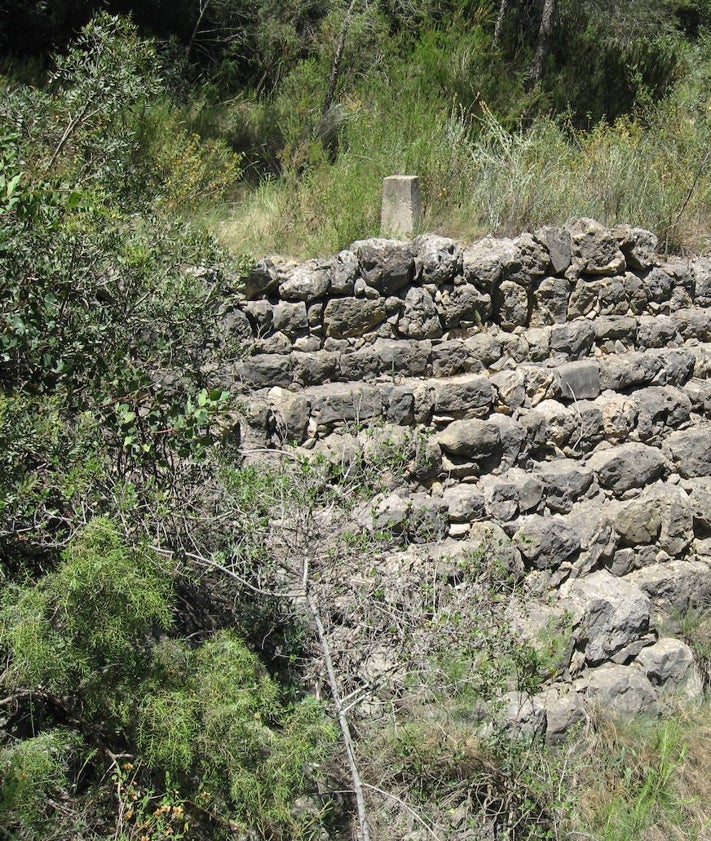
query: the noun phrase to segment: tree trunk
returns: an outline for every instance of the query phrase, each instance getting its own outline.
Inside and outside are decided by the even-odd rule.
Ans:
[[[529,89],[533,90],[539,85],[542,78],[544,62],[548,52],[555,10],[555,0],[544,0],[541,20],[536,48],[529,76]]]
[[[338,82],[340,78],[341,66],[343,54],[354,10],[358,0],[352,0],[345,14],[338,41],[332,62],[328,88],[322,111],[322,117],[326,117],[332,106],[335,95]]]
[[[493,41],[493,46],[498,46],[501,36],[501,34],[505,17],[508,10],[509,0],[500,0],[499,10],[495,26]]]

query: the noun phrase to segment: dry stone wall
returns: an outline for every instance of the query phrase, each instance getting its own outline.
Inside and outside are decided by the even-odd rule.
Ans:
[[[539,624],[564,613],[571,617],[569,652],[558,679],[534,700],[511,698],[512,718],[541,722],[551,742],[586,715],[591,703],[601,703],[627,714],[653,710],[667,691],[699,697],[703,684],[689,646],[673,636],[681,615],[711,606],[711,258],[660,259],[653,233],[625,226],[610,230],[589,219],[579,219],[562,228],[546,228],[511,239],[486,238],[467,246],[429,233],[409,242],[380,239],[361,240],[331,259],[297,263],[264,259],[246,280],[244,299],[224,314],[225,326],[245,344],[246,354],[224,375],[246,398],[241,440],[245,452],[289,445],[343,464],[366,457],[383,440],[409,454],[404,475],[382,474],[382,492],[361,510],[364,527],[400,529],[411,541],[401,561],[411,572],[424,557],[455,557],[495,533],[540,597]]]

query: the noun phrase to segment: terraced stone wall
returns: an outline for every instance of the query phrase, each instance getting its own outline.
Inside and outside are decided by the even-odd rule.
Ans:
[[[249,350],[224,376],[246,397],[241,440],[245,453],[288,446],[342,463],[368,458],[380,441],[412,455],[403,474],[383,474],[381,492],[361,509],[363,527],[400,529],[409,544],[399,557],[405,570],[417,570],[418,558],[455,557],[493,534],[520,566],[531,589],[540,595],[539,618],[572,615],[569,655],[558,680],[514,715],[541,720],[551,741],[584,715],[592,700],[630,714],[654,708],[666,691],[699,695],[703,684],[690,647],[673,636],[681,615],[711,606],[711,259],[663,259],[651,232],[629,226],[608,230],[587,218],[563,228],[547,228],[512,239],[484,239],[468,246],[429,234],[409,242],[375,239],[357,242],[331,259],[298,264],[265,259],[247,280],[245,298],[223,316],[225,325]]]

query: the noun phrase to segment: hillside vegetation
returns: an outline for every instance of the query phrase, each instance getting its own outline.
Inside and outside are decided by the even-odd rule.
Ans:
[[[493,704],[503,687],[532,692],[546,676],[545,654],[518,643],[497,609],[512,589],[495,556],[473,559],[481,609],[428,637],[427,615],[413,616],[404,636],[419,631],[406,710],[379,721],[352,712],[361,697],[340,696],[322,618],[341,607],[340,572],[388,547],[388,535],[367,538],[349,527],[349,511],[385,470],[401,470],[417,441],[381,452],[364,476],[338,475],[328,463],[287,457],[260,469],[246,464],[236,421],[244,409],[212,374],[244,353],[240,341],[221,326],[240,292],[240,279],[254,259],[274,251],[302,257],[331,252],[378,231],[381,178],[400,171],[423,177],[424,228],[467,240],[489,232],[506,234],[580,215],[649,227],[670,253],[707,251],[711,226],[711,5],[705,0],[634,2],[367,0],[348,2],[200,0],[133,2],[5,2],[0,10],[0,599],[0,838],[139,841],[346,838],[401,838],[407,820],[431,838],[462,804],[461,825],[475,837],[479,811],[486,812],[501,839],[707,838],[710,740],[707,710],[673,711],[636,730],[602,720],[592,736],[556,751],[514,740],[494,726],[479,736],[462,710]],[[473,639],[480,668],[462,678],[462,658],[470,657]]]

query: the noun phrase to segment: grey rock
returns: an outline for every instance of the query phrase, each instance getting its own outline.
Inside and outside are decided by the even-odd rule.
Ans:
[[[638,324],[637,343],[640,349],[649,348],[658,348],[663,347],[673,342],[677,339],[677,326],[676,319],[670,316],[659,315],[651,316],[641,315],[638,319]]]
[[[623,284],[624,294],[628,304],[629,311],[633,314],[638,315],[646,311],[648,304],[648,299],[645,286],[638,276],[630,272],[626,272],[623,279]]]
[[[711,423],[705,422],[689,429],[676,431],[668,436],[663,446],[663,450],[673,464],[674,468],[682,477],[687,478],[711,476]]]
[[[236,377],[246,385],[255,388],[271,387],[276,385],[286,387],[291,383],[291,362],[290,357],[279,354],[258,354],[239,363],[235,366]]]
[[[672,314],[672,318],[676,327],[677,332],[680,338],[685,341],[690,339],[703,342],[707,342],[711,336],[711,313],[707,310],[697,309],[680,309]]]
[[[618,246],[616,238],[606,229],[596,221],[588,218],[580,218],[565,226],[571,234],[573,255],[584,273],[595,275],[614,275],[624,270],[626,265],[624,255]]]
[[[692,514],[694,534],[698,537],[705,537],[711,534],[711,477],[700,477],[689,480],[685,484],[688,494],[689,507]]]
[[[271,333],[269,336],[255,340],[252,346],[252,350],[254,354],[275,354],[288,356],[292,349],[292,340],[284,333],[280,331]]]
[[[383,411],[383,395],[379,389],[358,384],[332,384],[323,387],[311,394],[311,410],[312,416],[317,423],[323,425],[329,425],[339,422],[354,423],[359,424],[364,421],[380,416]]]
[[[658,238],[651,232],[641,228],[631,228],[627,226],[618,226],[613,232],[625,257],[628,267],[640,270],[650,269],[656,262],[656,250],[658,246]]]
[[[421,283],[434,283],[439,285],[450,282],[462,272],[462,250],[457,241],[429,233],[417,237],[414,241],[413,247],[421,268]]]
[[[688,420],[692,409],[691,401],[684,392],[677,388],[671,386],[643,388],[636,392],[633,399],[637,409],[637,436],[641,441],[651,444],[658,444],[669,430],[677,428]]]
[[[708,563],[698,560],[672,560],[647,566],[631,573],[627,579],[648,595],[654,607],[655,620],[680,616],[691,610],[707,607],[711,598],[711,568]]]
[[[500,336],[490,331],[486,331],[477,333],[464,341],[465,346],[473,358],[478,359],[483,365],[488,366],[499,360],[503,352]]]
[[[512,254],[502,259],[502,279],[514,282],[530,290],[538,280],[548,273],[551,265],[549,251],[535,235],[525,232],[512,241]]]
[[[695,665],[693,654],[688,645],[676,639],[665,637],[660,639],[654,644],[643,649],[637,658],[636,663],[654,686],[661,687],[667,692],[683,693],[686,697],[700,699],[703,694],[703,685]]]
[[[632,344],[636,341],[637,331],[637,319],[632,316],[601,316],[595,320],[594,325],[596,340],[601,343],[605,341],[620,341],[626,344]]]
[[[580,606],[582,621],[577,632],[580,642],[584,647],[586,661],[594,666],[607,660],[616,652],[628,646],[647,633],[650,623],[650,606],[648,596],[637,587],[602,570],[562,585],[561,596]]]
[[[331,265],[330,290],[332,294],[336,295],[349,296],[353,295],[354,289],[354,284],[359,272],[359,265],[357,255],[348,250],[342,250],[333,259]]]
[[[573,569],[577,575],[585,575],[593,569],[609,562],[615,554],[617,543],[617,537],[608,508],[593,500],[585,500],[575,505],[571,512],[564,517],[566,523],[580,538],[581,550]]]
[[[518,422],[509,417],[498,414],[493,414],[488,419],[488,423],[497,430],[500,438],[500,444],[496,451],[497,465],[489,464],[490,468],[502,472],[515,465],[524,448],[526,437],[526,431]]]
[[[379,359],[371,344],[348,352],[341,353],[339,357],[339,379],[345,381],[354,381],[373,380],[380,368]]]
[[[588,719],[586,711],[578,693],[565,686],[555,686],[546,690],[541,697],[546,711],[546,727],[545,740],[547,745],[558,745],[564,742],[572,730],[584,724]]]
[[[517,488],[519,508],[522,513],[528,513],[534,511],[538,508],[543,497],[544,487],[542,482],[535,476],[521,468],[511,467],[504,475],[505,479]]]
[[[570,265],[572,258],[572,239],[569,231],[564,228],[546,226],[535,231],[534,236],[546,249],[549,255],[551,269],[553,274],[560,275],[564,273]]]
[[[526,377],[524,371],[519,367],[517,368],[504,370],[491,375],[490,381],[495,390],[495,402],[496,410],[510,412],[523,406],[527,396],[526,387]]]
[[[273,319],[272,324],[273,330],[282,332],[286,335],[292,338],[301,333],[308,332],[309,327],[306,306],[304,302],[297,302],[293,303],[282,301],[273,306]]]
[[[403,336],[416,339],[437,338],[441,336],[443,332],[437,309],[431,295],[424,288],[411,287],[405,297],[403,310],[397,324],[397,331]]]
[[[272,326],[273,316],[273,312],[271,304],[265,300],[255,300],[251,301],[246,301],[241,304],[242,309],[248,317],[252,330],[254,336],[259,337],[269,332]]]
[[[279,293],[282,299],[308,302],[323,297],[329,289],[331,282],[329,267],[315,260],[311,260],[292,269],[279,284]]]
[[[569,513],[577,501],[582,498],[593,482],[594,476],[593,472],[576,461],[568,459],[557,459],[540,465],[536,472],[545,487],[545,499],[547,506],[555,513]]]
[[[711,306],[711,258],[705,256],[694,259],[691,266],[694,282],[694,299],[697,306],[703,307],[707,307]]]
[[[269,258],[264,258],[257,263],[249,274],[242,278],[242,287],[244,295],[248,299],[252,299],[262,295],[267,295],[277,289],[279,282],[279,277],[278,272],[273,260]]]
[[[598,397],[600,393],[600,385],[599,364],[593,360],[581,360],[562,364],[556,367],[555,376],[559,385],[561,399],[566,400],[574,400],[593,399]]]
[[[435,378],[444,377],[451,377],[471,371],[483,371],[483,365],[477,360],[472,357],[466,345],[460,340],[450,340],[433,345],[431,354],[432,374]]]
[[[336,353],[324,350],[312,352],[303,352],[295,350],[291,355],[293,367],[293,380],[305,386],[318,385],[335,380],[338,372],[338,357]]]
[[[593,453],[588,460],[587,465],[596,472],[600,484],[619,496],[635,488],[641,488],[661,477],[667,466],[666,460],[659,450],[639,443],[626,443]]]
[[[372,349],[378,360],[380,373],[393,377],[412,377],[423,376],[427,371],[432,350],[432,344],[428,341],[404,341],[378,338],[372,345]]]
[[[553,326],[551,331],[550,346],[553,353],[565,354],[572,359],[577,359],[589,353],[595,341],[595,331],[591,321],[578,319],[567,324]]]
[[[366,284],[385,296],[390,295],[402,289],[410,283],[414,274],[414,251],[411,244],[389,239],[374,238],[354,242],[349,249],[357,255],[360,268],[360,273]]]
[[[656,709],[657,696],[649,680],[636,668],[622,665],[608,664],[592,670],[575,683],[576,689],[585,695],[588,702],[613,712],[625,719],[630,719],[641,714],[650,713]]]
[[[506,693],[501,698],[501,708],[499,712],[504,728],[519,737],[529,740],[542,737],[545,733],[547,723],[546,708],[541,698],[525,693],[515,691]]]
[[[500,445],[500,434],[498,428],[490,423],[478,419],[456,420],[437,435],[437,440],[441,447],[446,453],[457,456],[464,456],[478,460],[492,455]]]
[[[477,376],[465,375],[443,381],[435,381],[434,386],[434,410],[436,414],[447,415],[459,419],[488,416],[493,400],[493,390],[490,380],[484,376]]]
[[[392,423],[404,426],[410,426],[414,424],[414,394],[411,388],[403,386],[395,386],[388,393],[386,416],[387,420]]]
[[[366,300],[346,297],[348,298],[335,298],[328,301],[324,313],[324,324],[326,335],[337,339],[361,336],[372,330],[385,320],[386,314],[383,301],[379,299],[373,300]]]
[[[242,310],[235,307],[226,310],[220,314],[218,324],[218,329],[220,337],[222,341],[244,343],[248,344],[252,342],[256,334],[248,317]]]
[[[517,486],[504,478],[492,475],[486,475],[481,478],[479,485],[484,495],[486,513],[489,518],[505,523],[512,520],[517,516],[519,508],[519,495]]]
[[[513,281],[507,280],[501,283],[496,293],[494,305],[495,309],[495,318],[503,329],[509,331],[517,327],[527,325],[529,317],[529,306],[528,293],[524,287]]]
[[[644,289],[649,301],[662,304],[670,300],[674,283],[674,278],[661,267],[656,267],[645,273],[641,277]]]
[[[514,542],[529,565],[537,569],[557,569],[561,564],[574,558],[580,549],[580,538],[560,516],[542,516],[533,514],[520,517],[517,523],[518,528],[514,535]]]
[[[525,333],[525,338],[528,345],[528,358],[533,362],[544,362],[548,357],[550,353],[550,339],[551,331],[550,327],[543,326],[541,327],[529,327]]]
[[[546,325],[566,322],[568,313],[568,303],[573,287],[570,281],[564,278],[547,277],[540,282],[534,294],[534,306],[531,318],[531,322],[536,325]]]
[[[474,285],[470,283],[465,283],[443,291],[441,305],[444,327],[448,330],[462,326],[479,325],[487,322],[491,319],[492,311],[492,299],[490,294],[482,292]]]
[[[443,499],[447,506],[450,521],[456,523],[470,523],[475,520],[482,520],[485,514],[485,505],[484,496],[480,488],[475,485],[460,484],[446,489],[443,494]]]

